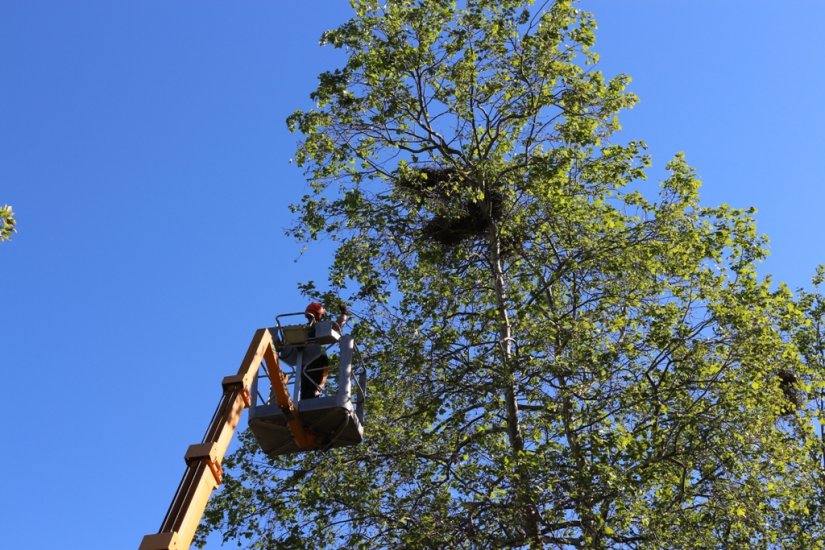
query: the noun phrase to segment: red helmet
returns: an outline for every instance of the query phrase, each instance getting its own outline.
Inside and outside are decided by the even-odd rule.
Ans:
[[[322,317],[326,314],[326,311],[320,302],[311,302],[305,310],[305,314],[308,318],[312,318],[316,321],[320,321]]]

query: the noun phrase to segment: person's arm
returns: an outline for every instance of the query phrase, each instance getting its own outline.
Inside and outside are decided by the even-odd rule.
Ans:
[[[340,313],[336,321],[336,323],[340,331],[343,327],[349,317],[349,311],[348,306],[342,305],[340,309]]]

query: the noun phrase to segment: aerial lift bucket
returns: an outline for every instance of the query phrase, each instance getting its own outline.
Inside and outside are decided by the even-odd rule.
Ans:
[[[337,324],[331,321],[320,321],[311,326],[303,325],[280,326],[280,315],[278,326],[270,329],[279,352],[297,352],[297,361],[291,366],[279,360],[277,365],[262,364],[251,390],[252,402],[249,412],[249,425],[261,449],[271,457],[314,449],[326,449],[360,443],[363,439],[365,371],[361,364],[354,368],[355,344],[351,335],[341,336]],[[309,399],[301,399],[300,384],[309,382],[302,375],[302,352],[310,345],[326,345],[332,347],[336,342],[338,349],[337,387],[333,393]],[[270,386],[269,397],[261,396],[259,379],[268,379]]]

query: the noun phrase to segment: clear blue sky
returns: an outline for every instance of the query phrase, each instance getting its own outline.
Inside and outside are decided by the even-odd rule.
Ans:
[[[299,259],[300,249],[281,232],[289,223],[288,205],[306,192],[300,171],[289,163],[297,137],[287,133],[283,120],[293,109],[306,108],[319,71],[336,66],[336,53],[317,46],[320,33],[349,17],[346,2],[213,1],[3,0],[0,4],[0,202],[14,205],[20,233],[0,247],[0,357],[6,392],[0,410],[6,423],[0,463],[4,478],[0,548],[106,550],[136,548],[142,536],[157,530],[185,466],[182,457],[188,445],[199,441],[219,399],[221,378],[236,371],[255,328],[272,324],[275,313],[303,308],[295,284],[326,263],[322,248]],[[674,153],[684,151],[704,182],[704,202],[758,207],[759,229],[771,237],[772,256],[762,270],[795,287],[806,284],[817,264],[825,262],[823,192],[825,5],[822,1],[588,0],[582,6],[595,11],[600,28],[597,45],[605,73],[629,72],[641,103],[623,117],[625,139],[646,139],[658,171]]]

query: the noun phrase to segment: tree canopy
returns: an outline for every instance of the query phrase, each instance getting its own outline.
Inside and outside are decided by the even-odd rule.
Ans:
[[[345,52],[346,65],[320,75],[314,110],[294,112],[287,124],[304,137],[295,156],[312,189],[293,209],[296,221],[291,233],[304,242],[329,238],[338,245],[327,283],[306,282],[302,290],[315,298],[350,301],[359,318],[353,329],[370,372],[365,443],[355,447],[270,459],[259,453],[250,434],[242,434],[243,447],[226,460],[225,488],[210,504],[200,538],[215,530],[252,548],[381,547],[448,548],[699,548],[783,545],[823,547],[823,438],[816,431],[822,411],[823,301],[815,291],[799,295],[756,274],[767,247],[750,211],[699,202],[700,181],[681,154],[668,163],[669,176],[654,186],[645,179],[650,163],[644,142],[618,140],[618,114],[636,102],[624,74],[608,79],[597,69],[593,18],[570,1],[430,0],[353,1],[354,18],[323,35],[322,42]]]

